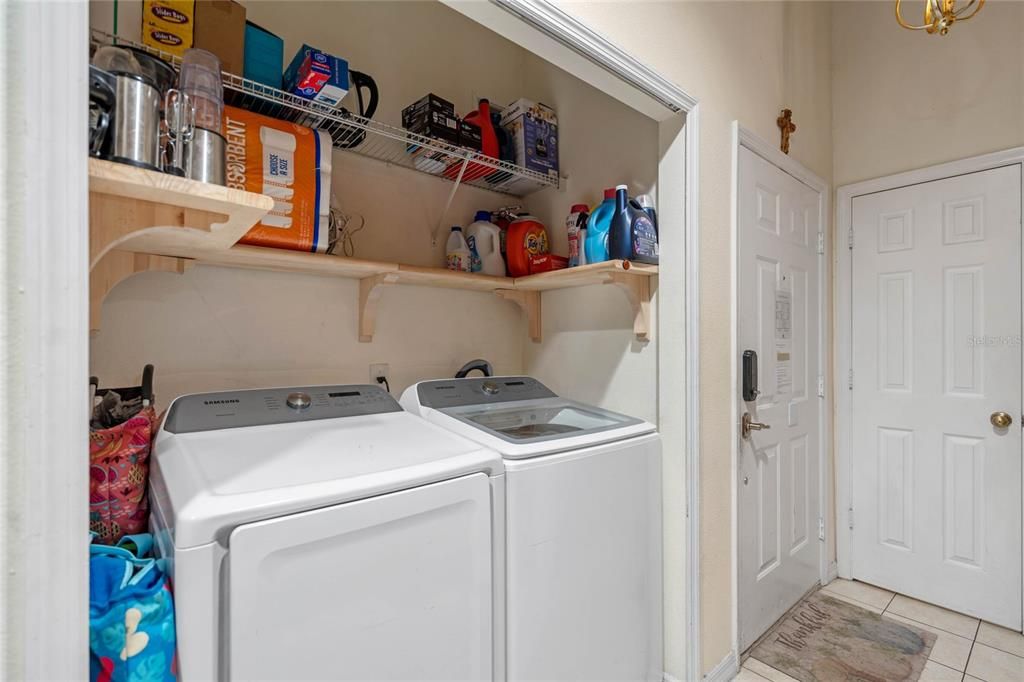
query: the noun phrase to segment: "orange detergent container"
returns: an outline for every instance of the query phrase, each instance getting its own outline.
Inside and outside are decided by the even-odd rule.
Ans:
[[[508,273],[510,277],[521,277],[530,274],[531,257],[548,253],[549,249],[548,235],[545,226],[536,218],[527,214],[520,214],[510,225],[507,232],[506,242]]]

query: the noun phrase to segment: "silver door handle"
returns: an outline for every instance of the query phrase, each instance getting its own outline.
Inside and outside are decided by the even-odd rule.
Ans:
[[[744,439],[749,439],[751,431],[756,431],[767,430],[771,428],[769,424],[762,423],[753,421],[751,415],[745,412],[741,420],[741,434]]]

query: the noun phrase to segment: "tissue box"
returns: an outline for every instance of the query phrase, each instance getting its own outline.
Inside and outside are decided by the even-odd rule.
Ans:
[[[300,97],[322,103],[332,107],[338,106],[349,90],[348,65],[347,61],[316,49],[304,44],[296,54],[284,74],[284,90]]]
[[[502,113],[501,126],[506,129],[512,138],[516,154],[516,163],[530,170],[548,174],[557,178],[559,173],[558,148],[558,127],[557,116],[553,108],[523,98],[511,103]]]
[[[255,81],[277,89],[281,89],[283,66],[283,40],[274,34],[251,22],[246,22],[244,53],[244,77],[249,80]]]

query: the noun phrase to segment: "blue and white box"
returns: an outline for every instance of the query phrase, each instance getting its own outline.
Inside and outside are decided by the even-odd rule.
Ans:
[[[550,106],[522,98],[507,106],[502,113],[501,124],[513,139],[517,165],[557,178],[559,174],[558,126],[556,112]]]
[[[347,60],[328,54],[303,43],[284,73],[284,90],[300,97],[319,102],[331,107],[338,107],[349,90],[349,73]]]

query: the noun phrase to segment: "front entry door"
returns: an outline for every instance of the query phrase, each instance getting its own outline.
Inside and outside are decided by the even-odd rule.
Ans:
[[[1021,166],[1012,165],[853,198],[852,362],[853,402],[851,477],[852,574],[855,578],[1017,630],[1021,630]],[[1000,412],[1013,421],[1008,427],[994,426]]]
[[[819,278],[823,257],[819,252],[822,196],[816,191],[742,146],[738,172],[738,352],[757,352],[759,394],[753,401],[743,401],[742,370],[738,387],[740,416],[748,412],[752,420],[771,428],[738,437],[738,595],[740,652],[747,648],[819,581],[819,456],[821,424],[819,389],[821,296]]]

